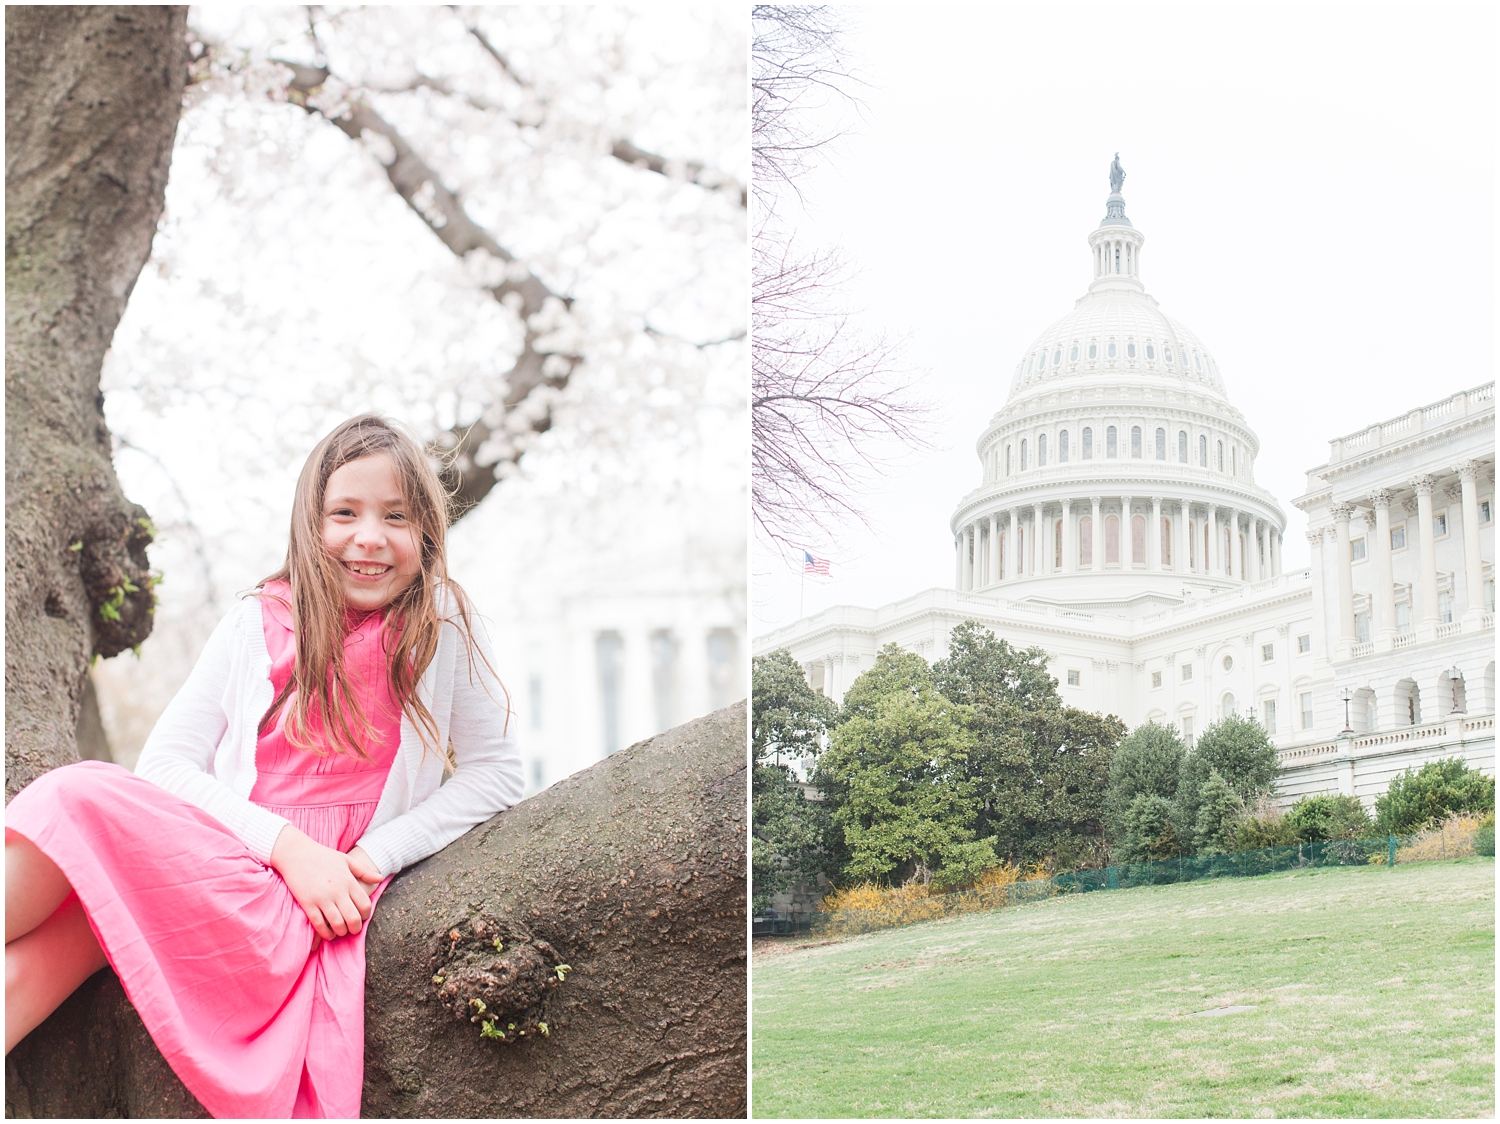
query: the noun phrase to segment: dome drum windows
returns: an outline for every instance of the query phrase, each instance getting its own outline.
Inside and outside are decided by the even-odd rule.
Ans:
[[[1216,462],[1217,470],[1221,472],[1224,470],[1224,444],[1222,440],[1216,441]]]
[[[1145,355],[1148,360],[1153,360],[1156,358],[1154,345],[1148,341],[1145,348]]]
[[[1067,463],[1069,459],[1069,431],[1065,429],[1059,433],[1058,452],[1058,457],[1059,463]]]
[[[1188,439],[1185,431],[1180,431],[1178,435],[1178,461],[1183,464],[1188,464]]]
[[[1118,455],[1117,430],[1115,426],[1108,426],[1106,432],[1106,458],[1116,458]]]
[[[1139,567],[1145,567],[1146,518],[1142,515],[1134,515],[1131,520],[1131,565]]]
[[[1082,459],[1088,460],[1093,458],[1093,436],[1091,427],[1084,427],[1082,434]]]
[[[1133,426],[1131,430],[1131,457],[1137,459],[1142,458],[1142,434],[1141,427],[1137,426]]]
[[[1164,359],[1166,363],[1171,364],[1173,363],[1173,357],[1171,347],[1164,347]]]
[[[1019,467],[1022,472],[1026,471],[1028,467],[1028,440],[1023,438],[1020,443],[1020,456]]]
[[[1159,427],[1155,432],[1155,452],[1157,460],[1166,460],[1166,434],[1164,429]]]
[[[1060,345],[1054,351],[1052,359],[1053,367],[1060,366],[1061,362],[1062,352]]]
[[[1126,356],[1130,359],[1135,359],[1137,355],[1137,350],[1136,345],[1132,340],[1126,344]]]
[[[1008,444],[1005,449],[1005,474],[1008,478],[1012,473],[1012,446]]]
[[[1098,353],[1097,341],[1091,341],[1088,348],[1088,359],[1093,360],[1097,359]]]
[[[1117,355],[1117,346],[1114,340],[1110,340],[1107,346],[1107,358],[1114,359]]]
[[[1199,448],[1199,461],[1200,467],[1208,467],[1208,449],[1206,436],[1200,435],[1198,442]]]
[[[1037,445],[1037,462],[1038,468],[1045,467],[1047,460],[1047,434],[1042,434],[1038,436]]]
[[[1120,541],[1119,524],[1119,517],[1112,514],[1105,517],[1105,564],[1118,566],[1119,562],[1119,545]]]
[[[1076,362],[1079,356],[1079,349],[1076,343],[1071,346],[1069,361],[1072,362]]]

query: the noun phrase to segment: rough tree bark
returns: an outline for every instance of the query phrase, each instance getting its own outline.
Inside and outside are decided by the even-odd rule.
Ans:
[[[745,709],[744,702],[636,744],[499,815],[396,879],[377,906],[367,944],[365,1117],[559,1117],[646,1116],[743,1117],[746,1108]],[[96,975],[6,1059],[6,1116],[202,1116],[201,1108],[163,1061],[109,970]]]
[[[6,8],[6,798],[51,767],[78,760],[75,739],[85,672],[91,655],[113,656],[149,635],[154,601],[145,552],[152,530],[144,510],[126,499],[114,474],[99,390],[100,365],[150,247],[160,215],[188,65],[185,7],[16,6]]]

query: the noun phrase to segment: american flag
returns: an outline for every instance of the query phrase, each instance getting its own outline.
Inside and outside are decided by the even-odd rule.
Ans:
[[[804,550],[804,574],[829,575],[829,560],[816,558],[809,553]]]

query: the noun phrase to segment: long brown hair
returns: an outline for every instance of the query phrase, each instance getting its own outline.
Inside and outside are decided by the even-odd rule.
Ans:
[[[295,491],[285,565],[260,583],[255,596],[267,596],[262,587],[273,581],[288,582],[296,652],[293,674],[259,722],[261,736],[270,731],[283,707],[288,707],[284,730],[289,744],[322,756],[330,751],[369,758],[361,744],[374,731],[353,690],[343,661],[347,610],[338,565],[323,546],[324,500],[330,475],[345,464],[368,456],[385,455],[392,460],[401,488],[408,522],[421,544],[418,576],[386,607],[383,631],[393,698],[418,732],[424,746],[448,758],[447,747],[438,745],[438,724],[416,690],[421,677],[435,655],[444,622],[461,626],[472,678],[476,658],[499,680],[473,638],[470,601],[447,571],[445,545],[450,502],[435,469],[417,442],[386,418],[365,413],[340,424],[317,445],[302,468]],[[310,734],[310,718],[315,714],[323,719],[325,745]],[[457,617],[439,615],[440,590],[449,596]],[[509,724],[509,694],[502,685]]]

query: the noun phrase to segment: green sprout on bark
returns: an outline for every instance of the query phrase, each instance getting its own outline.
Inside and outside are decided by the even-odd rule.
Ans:
[[[565,982],[566,978],[566,973],[573,970],[570,965],[556,965],[555,972],[559,982]]]
[[[101,604],[98,611],[101,619],[117,623],[121,618],[118,610],[128,594],[139,592],[139,588],[126,577],[121,585],[113,587],[105,601]]]

